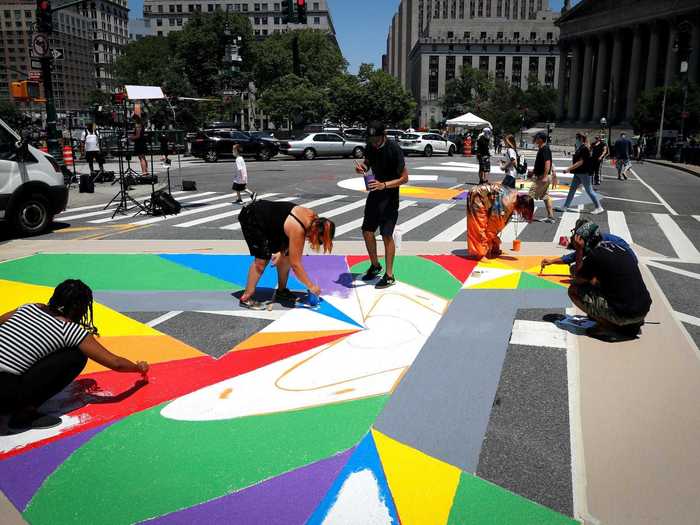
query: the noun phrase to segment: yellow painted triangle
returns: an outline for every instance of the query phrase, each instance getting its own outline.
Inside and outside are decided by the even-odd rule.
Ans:
[[[455,494],[460,480],[461,471],[456,467],[427,455],[372,429],[372,433],[398,514],[402,525],[441,525],[447,523]]]
[[[94,303],[94,321],[101,336],[136,336],[163,335],[154,329],[117,312],[103,305]],[[24,304],[31,303],[38,303],[47,304],[53,292],[53,288],[49,287],[4,280],[0,280],[0,288],[3,292],[0,296],[0,312],[4,313],[15,309]]]
[[[541,274],[540,273],[541,266],[539,264],[526,269],[526,273],[531,273],[540,276],[570,276],[570,269],[568,265],[564,264],[559,264],[547,266]]]
[[[475,269],[486,268],[511,269],[513,269],[506,261],[498,259],[499,258],[491,259],[484,258],[480,260]]]
[[[507,275],[468,286],[469,289],[517,289],[519,283],[521,272],[516,271]]]
[[[335,331],[315,331],[293,332],[258,332],[236,346],[232,351],[239,351],[281,344],[286,344],[336,335],[348,335],[356,332],[359,330],[337,330]]]

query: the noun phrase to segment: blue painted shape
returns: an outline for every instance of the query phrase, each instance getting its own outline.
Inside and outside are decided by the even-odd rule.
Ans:
[[[296,305],[297,308],[304,308],[319,314],[327,316],[348,324],[364,329],[365,327],[357,322],[346,314],[327,301],[322,298],[318,298],[318,304],[312,307],[308,302],[298,302]]]
[[[245,288],[249,268],[255,258],[249,255],[217,255],[195,254],[162,254],[161,257],[169,261],[240,286]],[[275,289],[277,285],[277,270],[269,264],[259,281],[258,287]],[[289,289],[304,290],[305,286],[290,272],[288,284]]]
[[[319,525],[323,523],[331,509],[337,500],[342,486],[352,474],[366,470],[370,470],[374,476],[378,486],[380,499],[386,506],[393,524],[399,525],[400,521],[396,509],[371,432],[368,432],[356,449],[313,514],[307,522],[307,525]],[[358,509],[359,514],[362,509]]]

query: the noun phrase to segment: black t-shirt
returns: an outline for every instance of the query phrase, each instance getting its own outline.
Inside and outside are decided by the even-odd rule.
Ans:
[[[538,149],[533,170],[534,176],[538,177],[542,177],[547,174],[545,172],[545,163],[549,161],[551,167],[552,158],[552,154],[550,148],[546,145],[545,145]]]
[[[382,182],[388,182],[400,178],[405,166],[405,161],[403,152],[397,142],[386,140],[383,146],[377,149],[370,145],[367,146],[365,153],[365,162],[371,169],[377,181]],[[368,202],[373,202],[388,199],[393,201],[398,209],[399,202],[399,187],[383,190],[371,191],[368,196]]]
[[[609,305],[620,315],[633,317],[646,315],[650,308],[652,301],[641,275],[638,265],[631,251],[617,244],[607,241],[601,241],[584,259],[581,268],[577,270],[577,275],[585,279],[597,278],[600,284],[601,293],[606,299]]]
[[[573,156],[573,162],[574,164],[581,160],[583,161],[581,165],[572,172],[578,174],[590,174],[592,170],[591,169],[591,153],[589,147],[585,145],[580,146]]]
[[[599,158],[603,153],[605,149],[605,145],[604,142],[600,141],[592,145],[591,154],[593,158],[593,161],[597,163]]]
[[[482,134],[478,137],[477,142],[477,152],[480,156],[485,157],[490,156],[489,146],[490,142],[489,138]]]

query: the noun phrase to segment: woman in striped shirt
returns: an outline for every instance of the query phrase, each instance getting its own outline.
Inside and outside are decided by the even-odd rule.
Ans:
[[[40,405],[61,391],[79,375],[89,358],[106,367],[119,372],[140,373],[145,378],[149,365],[141,361],[136,363],[111,353],[99,343],[95,337],[97,330],[93,323],[93,298],[91,289],[80,280],[66,280],[56,288],[48,304],[27,304],[0,316],[0,413],[11,413],[8,425],[11,430],[22,430],[32,428],[49,428],[60,424],[61,418],[40,414],[37,410]]]

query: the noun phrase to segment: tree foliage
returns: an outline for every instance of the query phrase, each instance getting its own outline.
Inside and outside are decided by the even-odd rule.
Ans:
[[[488,73],[480,70],[465,66],[462,70],[461,74],[447,83],[445,89],[445,94],[442,100],[443,115],[448,119],[454,118],[467,112],[471,112],[477,114],[482,110],[482,106],[489,100],[489,94],[493,92],[494,86],[493,80],[489,77]]]
[[[416,103],[412,96],[404,89],[399,80],[380,69],[374,69],[371,65],[363,64],[358,74],[358,79],[362,86],[362,98],[358,101],[361,112],[359,120],[363,122],[368,122],[372,120],[378,120],[383,122],[388,126],[395,126],[408,127],[415,111]]]
[[[271,87],[264,92],[260,102],[260,107],[272,120],[278,126],[282,125],[288,118],[295,128],[299,128],[308,123],[322,121],[328,112],[329,108],[327,93],[317,88],[308,80],[291,74],[281,78]]]
[[[637,102],[632,123],[636,131],[643,133],[653,133],[659,130],[664,94],[664,87],[644,91],[640,96]],[[668,87],[664,119],[664,129],[680,129],[680,124],[683,105],[683,88],[681,84],[674,84]],[[692,135],[700,131],[700,87],[691,84],[688,89],[686,108],[688,115],[684,125],[686,135]]]

